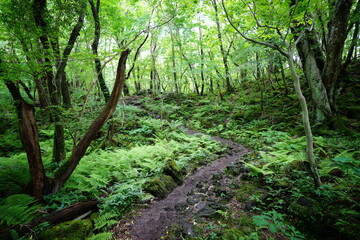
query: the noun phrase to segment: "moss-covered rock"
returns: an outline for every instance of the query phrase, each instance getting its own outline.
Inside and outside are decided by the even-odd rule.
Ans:
[[[163,169],[163,173],[167,175],[172,177],[174,181],[178,184],[182,184],[183,183],[183,179],[184,177],[182,172],[179,168],[174,160],[168,160],[164,168]]]
[[[312,199],[303,197],[300,197],[300,198],[290,204],[289,208],[290,212],[291,212],[299,218],[304,220],[311,221],[316,221],[320,214],[321,210],[316,201]]]
[[[250,194],[256,187],[256,185],[249,182],[248,183],[244,183],[244,185],[242,185],[238,191],[237,190],[236,197],[237,201],[242,202],[244,202],[248,200],[250,196]]]
[[[39,239],[44,240],[82,240],[86,238],[91,232],[93,228],[93,225],[90,219],[87,219],[83,220],[74,220],[62,223],[51,228],[46,230],[39,234]]]
[[[145,186],[145,191],[149,192],[150,193],[154,196],[160,198],[165,198],[167,194],[171,192],[177,185],[172,177],[164,174],[159,175],[161,176],[151,179]]]

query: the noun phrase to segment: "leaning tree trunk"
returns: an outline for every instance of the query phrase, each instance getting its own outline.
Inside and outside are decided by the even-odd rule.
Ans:
[[[127,57],[131,50],[127,50],[122,52],[118,65],[116,78],[114,87],[110,98],[103,110],[97,118],[93,122],[88,129],[83,137],[80,141],[74,148],[68,161],[63,165],[59,168],[55,174],[55,183],[53,187],[52,192],[57,192],[65,183],[69,178],[84,155],[91,142],[95,139],[98,132],[108,119],[110,118],[116,107],[123,89],[123,85],[125,81],[125,70]]]

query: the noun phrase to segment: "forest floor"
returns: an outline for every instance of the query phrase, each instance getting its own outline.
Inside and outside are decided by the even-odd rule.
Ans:
[[[235,142],[219,137],[212,137],[213,140],[219,142],[227,147],[228,151],[220,156],[210,164],[200,167],[194,172],[187,175],[183,183],[177,187],[163,199],[153,200],[144,207],[143,206],[132,212],[113,228],[115,239],[134,240],[181,239],[181,237],[195,237],[198,230],[196,225],[214,217],[224,210],[230,207],[245,211],[245,203],[241,205],[232,206],[231,198],[234,196],[233,188],[241,184],[241,177],[246,171],[243,164],[238,161],[245,155],[249,153],[249,149]],[[126,103],[132,105],[145,109],[137,98],[128,98]],[[182,130],[188,134],[193,135],[202,135],[197,131],[187,129],[181,125]],[[147,112],[157,118],[156,113]],[[225,174],[226,170],[233,174]]]
[[[217,211],[223,209],[222,203],[224,195],[229,198],[232,184],[240,179],[240,175],[236,178],[225,177],[224,171],[226,167],[233,166],[243,156],[250,151],[238,143],[218,137],[214,137],[213,139],[227,145],[230,148],[228,152],[208,165],[201,167],[195,172],[187,176],[183,184],[177,187],[164,199],[157,201],[153,201],[147,208],[140,211],[132,220],[130,225],[127,219],[123,220],[116,226],[115,235],[117,239],[151,240],[160,239],[161,237],[165,238],[170,226],[176,226],[181,228],[182,234],[191,236],[195,235],[193,225],[202,218],[212,217]],[[184,130],[190,134],[200,134],[199,132],[188,130]]]

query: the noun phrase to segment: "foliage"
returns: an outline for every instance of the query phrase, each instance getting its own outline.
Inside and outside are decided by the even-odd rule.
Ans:
[[[26,223],[32,220],[36,216],[36,212],[39,211],[40,207],[41,207],[34,198],[28,195],[22,194],[15,194],[0,200],[0,213],[1,211],[0,220],[0,225],[11,226],[9,225],[17,224]]]
[[[277,234],[275,233],[280,232],[283,234],[289,239],[293,240],[300,239],[305,239],[305,237],[291,225],[286,224],[284,221],[284,215],[275,211],[271,211],[267,212],[264,212],[260,215],[253,216],[254,222],[255,225],[261,229],[264,228],[269,230],[271,234]]]

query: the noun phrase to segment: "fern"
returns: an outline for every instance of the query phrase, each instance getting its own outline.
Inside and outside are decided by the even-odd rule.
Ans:
[[[1,202],[0,209],[1,214],[0,217],[0,225],[4,225],[8,226],[14,224],[26,223],[32,220],[35,216],[36,211],[39,211],[40,205],[36,203],[36,199],[28,195],[22,194],[17,194],[9,197],[5,199]]]
[[[110,232],[102,232],[104,233],[95,234],[90,237],[86,238],[86,240],[108,240],[112,238],[112,233]]]
[[[107,212],[97,217],[94,221],[94,226],[95,224],[94,230],[98,230],[102,229],[107,228],[119,222],[116,220],[114,220],[118,215],[114,213],[108,212]]]
[[[253,172],[254,175],[257,176],[260,174],[266,175],[273,174],[274,172],[270,170],[267,170],[267,166],[266,165],[261,168],[255,166],[255,165],[248,163],[244,162],[244,164],[250,168]]]

